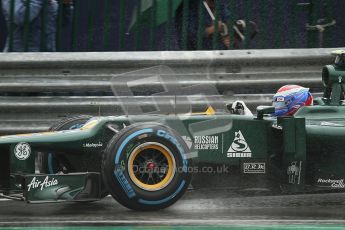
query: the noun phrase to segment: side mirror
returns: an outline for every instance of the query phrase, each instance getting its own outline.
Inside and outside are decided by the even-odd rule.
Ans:
[[[272,114],[276,111],[275,110],[274,106],[258,106],[257,109],[257,119],[259,120],[263,120],[264,115],[271,114]]]

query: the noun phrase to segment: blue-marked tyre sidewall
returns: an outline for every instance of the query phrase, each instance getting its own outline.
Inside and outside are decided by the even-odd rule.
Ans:
[[[164,208],[169,206],[176,202],[185,192],[191,180],[191,175],[188,171],[188,167],[190,163],[185,157],[188,152],[188,148],[182,138],[173,130],[165,126],[157,124],[135,124],[122,130],[109,144],[105,156],[103,164],[103,174],[104,180],[111,194],[119,203],[131,209],[138,210],[155,210]],[[137,149],[141,149],[141,146],[149,145],[151,142],[168,152],[173,160],[174,168],[172,176],[163,186],[156,189],[148,189],[139,185],[130,174],[131,168],[129,163]]]

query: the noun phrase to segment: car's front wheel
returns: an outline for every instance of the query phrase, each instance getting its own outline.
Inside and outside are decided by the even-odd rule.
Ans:
[[[102,156],[94,155],[86,157],[74,152],[75,157],[76,156],[72,162],[65,154],[55,154],[51,152],[46,153],[39,153],[39,163],[38,165],[41,173],[50,174],[64,173],[85,172],[87,171],[92,172],[100,172],[101,170],[100,164]],[[53,132],[55,131],[72,130],[81,128],[86,122],[92,118],[92,116],[86,115],[76,115],[67,117],[52,125],[49,130]],[[103,182],[101,182],[101,198],[106,197],[109,193],[105,187]],[[79,160],[82,156],[83,160]]]
[[[190,163],[187,159],[188,148],[182,138],[172,129],[159,124],[145,123],[128,126],[115,136],[109,144],[103,159],[102,168],[104,180],[109,191],[116,200],[123,205],[131,209],[138,210],[155,210],[164,208],[169,206],[176,202],[185,192],[191,180],[191,175],[188,171],[188,167]]]

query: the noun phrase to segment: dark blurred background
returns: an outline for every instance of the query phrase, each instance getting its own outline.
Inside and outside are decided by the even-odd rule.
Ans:
[[[257,24],[259,31],[255,39],[242,43],[240,48],[257,49],[286,48],[340,47],[345,46],[345,19],[344,15],[345,5],[344,0],[274,0],[228,0],[227,4],[231,14],[230,24],[239,19],[252,20]],[[75,21],[67,27],[63,28],[57,41],[57,51],[137,51],[160,50],[177,50],[176,41],[176,34],[173,28],[168,28],[167,23],[149,29],[139,25],[139,29],[128,31],[137,0],[75,0]],[[323,33],[316,31],[306,31],[306,23],[313,25],[332,22],[332,20],[336,21],[335,25],[327,28]],[[6,27],[2,14],[0,20],[0,48],[2,49],[6,36]],[[324,19],[322,23],[319,19]]]

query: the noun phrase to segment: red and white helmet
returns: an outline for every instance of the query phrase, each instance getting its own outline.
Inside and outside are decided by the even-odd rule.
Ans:
[[[275,116],[292,116],[300,107],[305,106],[309,106],[313,104],[313,98],[309,91],[309,88],[305,88],[297,85],[286,85],[282,87],[281,87],[274,96],[273,99],[273,105],[275,108]]]

